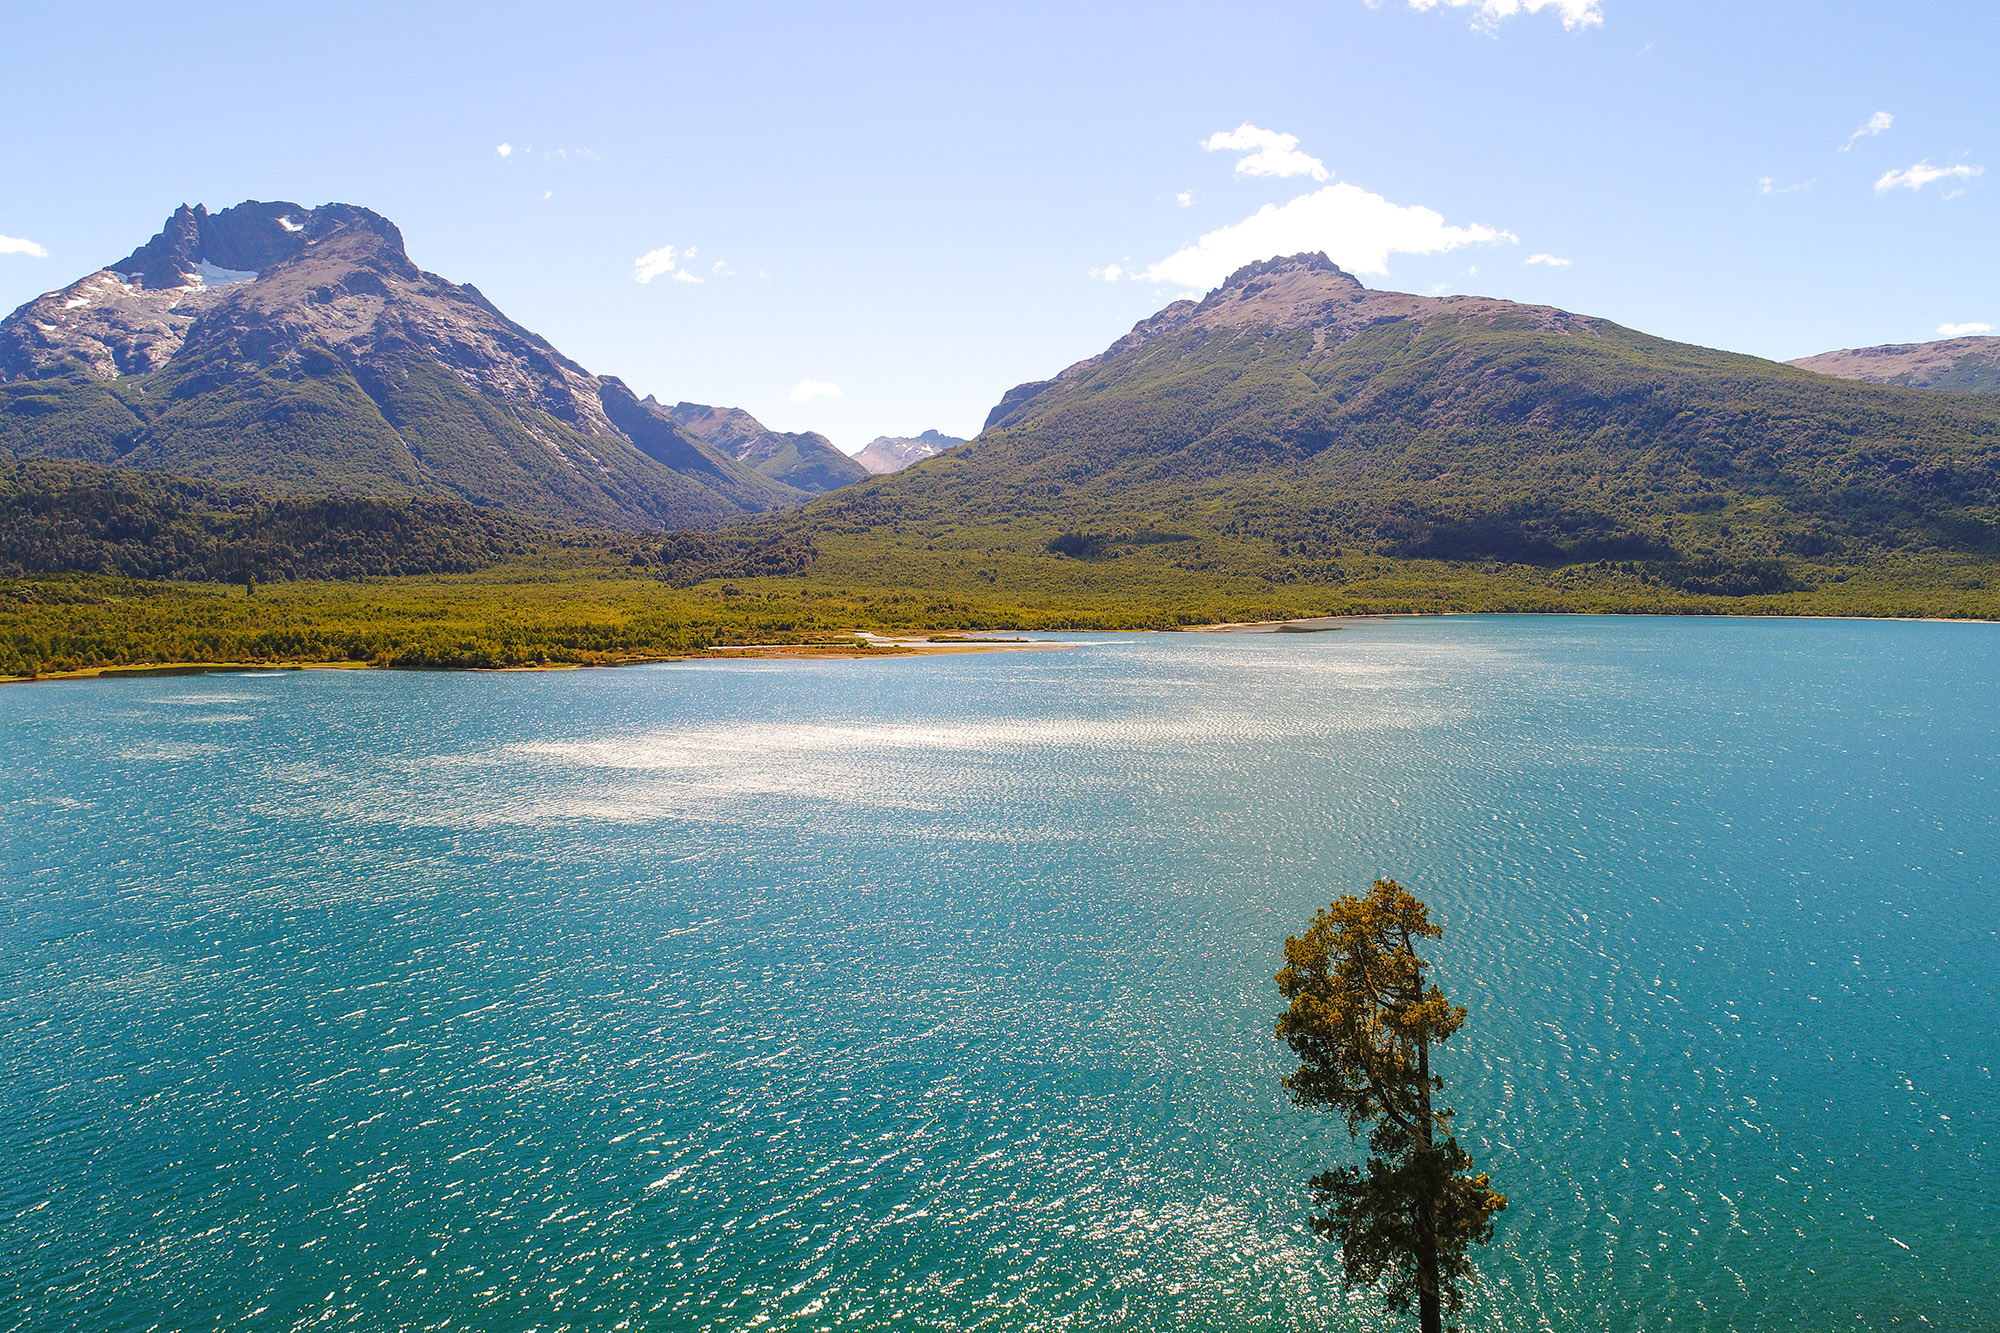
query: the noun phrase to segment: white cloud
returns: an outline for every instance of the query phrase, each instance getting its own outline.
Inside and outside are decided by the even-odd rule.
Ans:
[[[1089,270],[1089,277],[1094,280],[1101,280],[1107,282],[1116,282],[1126,274],[1126,270],[1119,264],[1112,264]]]
[[[735,276],[735,270],[728,267],[727,260],[715,260],[711,265],[711,275],[718,277],[728,277]]]
[[[38,258],[45,258],[49,255],[44,247],[32,241],[0,234],[0,254],[23,254]]]
[[[1524,262],[1529,265],[1542,265],[1559,268],[1571,266],[1572,260],[1546,253],[1536,253],[1528,257]]]
[[[696,251],[691,248],[683,254],[673,246],[669,245],[648,252],[634,261],[634,279],[644,285],[658,277],[669,276],[675,281],[700,284],[701,278],[678,266],[681,261],[692,258]]]
[[[1309,175],[1320,182],[1330,179],[1330,173],[1321,161],[1297,149],[1297,136],[1259,128],[1246,121],[1235,130],[1217,132],[1202,142],[1202,147],[1209,151],[1229,150],[1247,153],[1235,165],[1236,174],[1248,176],[1266,176],[1286,178],[1298,175]]]
[[[1425,11],[1442,6],[1473,9],[1475,26],[1490,30],[1503,20],[1524,12],[1535,13],[1545,9],[1555,10],[1561,18],[1565,28],[1574,31],[1603,24],[1603,15],[1598,0],[1409,0],[1410,8]]]
[[[1937,167],[1924,160],[1906,169],[1888,171],[1873,186],[1878,194],[1900,187],[1915,191],[1932,182],[1948,179],[1968,180],[1983,174],[1983,168],[1962,164],[1946,167]]]
[[[1182,191],[1175,196],[1178,204],[1183,207],[1188,207],[1193,203],[1194,197],[1192,191]]]
[[[1758,179],[1758,193],[1762,196],[1772,196],[1806,190],[1816,183],[1817,177],[1800,182],[1780,185],[1773,177],[1765,176]]]
[[[787,393],[787,400],[793,403],[802,403],[818,398],[828,397],[837,398],[843,396],[841,388],[836,384],[830,382],[802,380]]]
[[[1937,333],[1943,337],[1952,338],[1992,333],[1994,326],[1988,323],[1978,322],[1969,322],[1965,323],[1946,323],[1938,326]]]
[[[512,154],[513,150],[511,143],[503,142],[496,146],[496,151],[499,156],[503,158],[507,158]]]
[[[1871,137],[1884,132],[1891,128],[1894,122],[1894,116],[1886,111],[1877,111],[1859,128],[1852,134],[1847,142],[1841,146],[1840,151],[1845,152],[1850,150],[1856,142],[1865,137]]]
[[[1468,245],[1518,240],[1512,233],[1481,225],[1448,226],[1440,213],[1422,206],[1401,206],[1351,184],[1337,183],[1279,205],[1268,205],[1241,222],[1202,235],[1199,240],[1134,276],[1140,280],[1172,283],[1191,288],[1214,288],[1244,263],[1319,250],[1348,271],[1384,275],[1390,253],[1436,254]]]

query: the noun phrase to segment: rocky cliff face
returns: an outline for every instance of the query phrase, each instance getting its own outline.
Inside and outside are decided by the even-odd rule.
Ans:
[[[365,208],[250,202],[214,214],[185,206],[132,255],[15,311],[0,326],[0,448],[19,455],[59,456],[173,472],[274,491],[433,495],[502,507],[555,521],[643,528],[697,526],[802,501],[806,492],[760,474],[680,431],[657,404],[642,403],[617,380],[597,377],[500,312],[480,292],[418,269],[394,224]]]
[[[878,437],[854,457],[873,474],[893,473],[966,442],[962,438],[946,436],[935,430],[927,430],[917,437]]]
[[[1968,336],[1915,344],[1887,345],[1833,351],[1792,361],[1791,365],[1823,374],[1862,381],[1967,392],[2000,393],[2000,337]]]
[[[865,478],[870,471],[816,432],[783,433],[770,430],[749,413],[740,409],[681,402],[667,409],[650,399],[646,401],[682,428],[763,475],[803,490],[819,494]]]

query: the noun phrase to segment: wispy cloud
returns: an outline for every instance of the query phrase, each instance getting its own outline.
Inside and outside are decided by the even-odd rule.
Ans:
[[[1816,178],[1789,184],[1779,184],[1775,177],[1765,176],[1758,178],[1758,192],[1760,196],[1772,196],[1802,191],[1811,188],[1816,182]]]
[[[1183,207],[1191,206],[1194,200],[1193,192],[1189,191],[1181,191],[1176,196],[1176,200],[1179,205]]]
[[[1528,265],[1541,265],[1557,268],[1565,268],[1571,266],[1572,260],[1546,253],[1537,253],[1529,256],[1524,262]]]
[[[1297,136],[1260,128],[1246,121],[1234,130],[1215,132],[1201,143],[1207,151],[1233,151],[1245,153],[1234,166],[1237,175],[1287,178],[1299,175],[1310,175],[1314,180],[1325,181],[1332,175],[1320,160],[1299,150]],[[1191,202],[1191,197],[1183,197],[1183,203]]]
[[[1473,26],[1490,31],[1502,21],[1522,13],[1536,13],[1546,9],[1555,11],[1560,17],[1565,28],[1574,31],[1602,25],[1604,19],[1599,0],[1407,0],[1412,9],[1426,11],[1436,8],[1473,9]]]
[[[511,156],[514,150],[510,142],[503,142],[497,145],[496,149],[497,155],[504,159]]]
[[[1094,280],[1099,280],[1107,282],[1115,282],[1126,275],[1126,271],[1120,264],[1112,264],[1097,268],[1089,269],[1089,277]]]
[[[1993,333],[1994,326],[1990,323],[1978,322],[1968,322],[1964,323],[1947,323],[1939,325],[1936,332],[1943,337],[1952,338]]]
[[[43,246],[30,240],[0,234],[0,254],[22,254],[38,258],[48,258],[48,252]]]
[[[1878,135],[1890,129],[1895,121],[1893,115],[1886,111],[1877,111],[1860,127],[1853,133],[1839,151],[1847,152],[1861,139]]]
[[[821,398],[838,398],[843,396],[841,388],[837,384],[823,381],[801,380],[787,393],[787,401],[794,403],[802,403]]]
[[[684,283],[700,283],[702,279],[679,265],[682,260],[693,256],[695,252],[691,247],[684,256],[671,244],[648,252],[634,261],[634,280],[646,285],[656,278],[665,276]]]
[[[1239,223],[1212,231],[1134,276],[1146,281],[1167,282],[1193,288],[1214,287],[1243,264],[1278,256],[1319,251],[1353,273],[1386,274],[1389,254],[1437,254],[1468,245],[1518,240],[1512,233],[1482,225],[1450,226],[1437,211],[1421,206],[1400,206],[1351,184],[1337,183],[1279,205],[1268,205]]]
[[[1874,188],[1879,195],[1897,188],[1908,188],[1914,192],[1928,184],[1945,179],[1968,180],[1983,174],[1983,168],[1964,164],[1942,167],[1935,166],[1927,161],[1922,161],[1906,169],[1891,170],[1876,181]]]

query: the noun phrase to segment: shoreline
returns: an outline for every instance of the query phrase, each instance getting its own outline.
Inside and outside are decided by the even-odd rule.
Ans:
[[[1973,617],[1747,613],[1720,611],[1661,612],[1655,611],[1404,611],[1245,622],[1215,622],[1199,625],[1186,625],[1163,631],[1139,631],[1171,633],[1262,633],[1285,632],[1283,627],[1296,626],[1295,632],[1323,632],[1362,624],[1395,620],[1482,616],[1501,617],[1543,616],[1572,618],[1625,617],[1677,620],[1693,619],[1722,620],[1829,621],[1871,623],[1998,624],[2000,619]]]
[[[27,676],[0,676],[0,686],[87,680],[113,680],[279,671],[366,670],[502,673],[571,671],[724,660],[841,660],[1063,649],[1071,645],[1060,641],[971,636],[948,632],[932,635],[885,635],[856,630],[854,642],[720,644],[684,653],[642,655],[595,662],[539,662],[500,666],[390,664],[349,661],[182,662],[101,666]],[[2000,620],[1968,617],[1751,614],[1572,611],[1493,612],[1471,611],[1404,611],[1241,622],[1216,622],[1150,630],[1062,630],[1049,633],[1082,634],[1121,633],[1258,635],[1288,633],[1325,633],[1396,620],[1479,616],[1526,617],[1648,616],[1659,619],[1756,620],[1997,625]]]
[[[101,666],[27,676],[0,676],[0,686],[87,680],[114,680],[317,670],[503,673],[575,671],[723,660],[858,660],[872,658],[931,656],[1063,648],[1067,644],[1037,640],[957,637],[884,636],[862,631],[852,643],[758,644],[722,644],[684,653],[643,655],[595,662],[536,662],[494,667],[463,665],[400,665],[389,663],[342,661],[187,662]]]

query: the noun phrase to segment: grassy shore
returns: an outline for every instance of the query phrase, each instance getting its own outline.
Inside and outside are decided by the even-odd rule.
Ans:
[[[1610,564],[1551,568],[1352,556],[1296,582],[1221,567],[1189,571],[1168,548],[1140,547],[1113,559],[1072,561],[1029,544],[1011,550],[994,542],[884,544],[831,534],[820,537],[821,556],[801,577],[724,579],[677,589],[611,548],[544,550],[469,574],[239,586],[65,575],[0,581],[0,678],[168,663],[314,663],[475,668],[603,664],[695,654],[719,645],[819,643],[853,648],[855,631],[908,634],[993,630],[1134,630],[1370,613],[1534,612],[1896,617],[2000,619],[2000,562],[1948,555],[1895,556],[1857,565],[1794,564],[1796,591],[1737,597],[1692,595],[1649,580],[1641,569]]]

